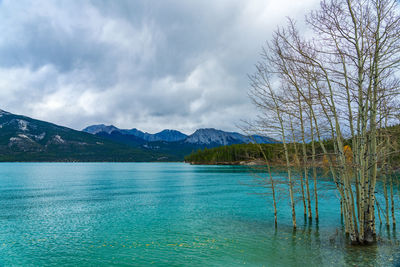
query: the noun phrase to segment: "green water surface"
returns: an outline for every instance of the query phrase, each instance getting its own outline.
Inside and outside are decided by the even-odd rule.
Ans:
[[[272,203],[269,195],[258,195],[269,191],[264,188],[247,186],[255,177],[246,167],[230,166],[193,166],[181,163],[2,163],[0,167],[0,266],[228,266],[397,266],[400,261],[400,250],[397,238],[400,234],[399,230],[387,229],[383,226],[377,226],[381,241],[376,245],[365,247],[356,247],[348,245],[342,233],[342,227],[336,191],[328,179],[320,179],[318,188],[320,193],[320,219],[318,224],[304,220],[301,200],[297,205],[298,230],[293,232],[288,202],[284,194],[279,194],[279,225],[276,230],[273,223]],[[278,180],[282,174],[275,173]]]

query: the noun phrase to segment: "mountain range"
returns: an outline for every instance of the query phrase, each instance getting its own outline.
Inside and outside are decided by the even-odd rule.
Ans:
[[[15,114],[0,110],[0,161],[63,161],[123,161],[161,161],[176,160],[166,155],[152,150],[140,148],[135,148],[111,141],[94,135],[46,122]]]
[[[274,143],[277,141],[271,138],[258,135],[246,136],[236,132],[227,132],[211,128],[198,129],[192,135],[187,135],[176,130],[166,129],[160,132],[153,134],[141,131],[135,128],[131,129],[120,129],[112,125],[99,124],[86,127],[83,131],[89,133],[106,137],[108,134],[112,140],[112,135],[120,137],[122,135],[135,137],[139,140],[150,142],[162,141],[167,142],[177,142],[212,147],[225,145],[249,143]]]
[[[103,133],[110,134],[116,132],[127,135],[132,135],[149,142],[161,141],[174,142],[183,140],[187,138],[187,135],[175,130],[171,130],[167,129],[162,131],[155,134],[151,134],[146,132],[143,132],[135,128],[128,130],[124,129],[120,129],[112,125],[108,126],[102,124],[99,125],[94,125],[86,127],[83,131],[88,133],[95,134]]]
[[[198,129],[190,136],[175,130],[166,130],[153,134],[147,133],[134,128],[129,130],[121,129],[114,126],[98,125],[88,126],[82,132],[65,127],[0,110],[0,161],[110,161],[183,161],[184,156],[201,149],[233,144],[249,143],[254,141],[262,143],[273,143],[277,141],[267,137],[257,136],[248,137],[234,132],[226,132],[214,129]]]

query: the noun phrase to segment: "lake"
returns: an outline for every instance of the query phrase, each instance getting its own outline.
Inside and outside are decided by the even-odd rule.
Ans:
[[[387,229],[377,223],[377,230],[382,238],[378,245],[366,247],[349,246],[343,240],[341,219],[336,191],[328,179],[319,180],[320,206],[320,219],[318,224],[304,220],[301,200],[297,204],[298,230],[292,231],[288,199],[282,194],[278,204],[278,229],[274,227],[272,203],[268,196],[258,194],[268,192],[266,188],[248,186],[255,177],[248,167],[232,166],[194,166],[182,163],[1,163],[0,168],[0,266],[147,266],[152,264],[156,266],[330,266],[396,266],[400,261],[400,250],[397,238],[400,234],[399,230]],[[397,221],[400,217],[397,208]]]

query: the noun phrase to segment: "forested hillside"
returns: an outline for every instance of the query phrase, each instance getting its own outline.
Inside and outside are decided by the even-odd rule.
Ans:
[[[240,164],[240,162],[260,159],[264,159],[263,151],[268,160],[274,159],[276,161],[281,160],[283,156],[281,146],[280,144],[263,144],[259,145],[255,144],[234,144],[236,145],[224,146],[215,148],[207,149],[200,150],[185,157],[185,161],[194,164]]]
[[[194,164],[245,164],[248,162],[258,160],[264,160],[264,155],[271,164],[280,164],[284,165],[284,149],[282,144],[277,143],[275,144],[238,144],[213,148],[199,150],[185,157],[185,161]],[[292,143],[288,145],[288,148],[290,161],[294,164],[296,151],[295,144],[299,150],[301,145]],[[388,130],[394,138],[397,138],[397,143],[400,144],[400,125],[387,128]],[[316,143],[316,155],[320,165],[323,165],[327,160],[324,161],[323,152],[320,146]],[[400,166],[400,152],[391,154],[391,158],[394,164],[398,167]],[[345,145],[345,153],[350,160],[351,156],[352,151],[349,140],[346,140]],[[334,147],[332,141],[328,140],[323,143],[328,150],[333,151]],[[312,148],[310,142],[306,147],[307,151],[310,152]]]

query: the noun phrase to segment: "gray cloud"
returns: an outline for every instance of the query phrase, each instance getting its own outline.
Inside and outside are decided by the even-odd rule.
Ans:
[[[254,117],[256,113],[247,96],[248,82],[246,74],[253,72],[261,47],[278,24],[285,22],[285,17],[292,16],[301,20],[306,12],[317,4],[318,0],[295,1],[290,0],[214,1],[113,1],[109,0],[99,1],[19,1],[5,0],[0,3],[0,108],[16,113],[34,117],[78,129],[94,123],[105,123],[128,128],[134,127],[153,132],[169,127],[188,133],[199,127],[214,127],[226,130],[237,130],[234,125],[241,120]]]

